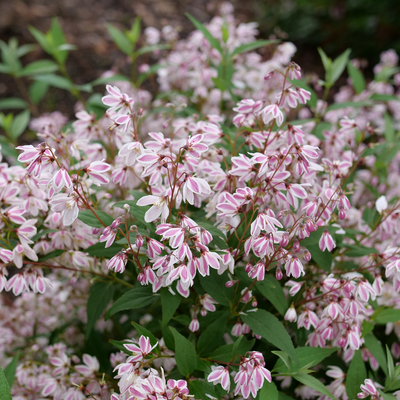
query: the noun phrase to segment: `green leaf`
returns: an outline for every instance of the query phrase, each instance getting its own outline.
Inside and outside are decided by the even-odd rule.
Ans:
[[[83,210],[79,212],[78,219],[80,220],[87,225],[93,227],[98,228],[102,228],[104,227],[96,217],[91,210]],[[103,222],[105,226],[108,226],[112,224],[114,220],[114,218],[109,215],[105,212],[100,210],[95,210],[96,214]]]
[[[47,36],[35,28],[31,26],[28,28],[30,32],[34,37],[39,44],[48,54],[52,55],[52,49]]]
[[[280,40],[259,40],[241,45],[234,49],[234,50],[230,56],[230,57],[234,57],[234,56],[245,52],[250,51],[272,44],[280,43]]]
[[[130,356],[132,355],[132,352],[128,351],[123,345],[128,343],[129,342],[122,341],[118,341],[110,339],[109,341],[110,343],[121,351],[125,353]]]
[[[211,354],[214,350],[218,348],[222,341],[223,343],[223,336],[225,332],[227,327],[227,323],[228,311],[207,327],[204,331],[200,336],[197,342],[197,351],[199,356],[203,357]]]
[[[0,366],[0,400],[12,400],[11,394],[10,387],[7,380],[5,375],[3,371]]]
[[[362,336],[363,338],[374,329],[375,326],[374,323],[372,323],[366,320],[364,320],[362,324]]]
[[[371,333],[370,333],[364,337],[365,341],[365,345],[372,355],[377,361],[384,372],[387,376],[388,371],[387,370],[387,362],[385,354],[381,344],[380,343],[376,337]]]
[[[259,392],[259,400],[279,400],[279,394],[276,386],[274,382],[269,383],[265,380],[264,383],[262,387]]]
[[[356,93],[358,94],[365,90],[366,86],[365,80],[361,71],[357,68],[350,62],[348,62],[347,66],[347,70],[350,77],[351,78],[353,87]]]
[[[218,247],[218,248],[222,250],[228,248],[228,246],[226,242],[226,239],[223,232],[219,229],[206,220],[196,220],[195,222],[200,226],[207,230],[209,232],[210,232],[213,237],[213,239],[211,243]]]
[[[145,214],[150,207],[148,206],[139,206],[136,204],[138,199],[135,198],[135,200],[128,200],[120,201],[114,204],[112,207],[124,208],[124,205],[127,204],[130,206],[130,214],[136,219],[140,221],[144,224],[148,226],[149,224],[144,221]]]
[[[158,342],[156,338],[150,331],[139,324],[133,321],[130,323],[133,325],[139,336],[144,336],[149,338],[152,346],[156,345],[157,341]]]
[[[274,277],[269,275],[265,275],[264,281],[257,282],[255,286],[261,294],[269,300],[282,316],[285,315],[288,308],[288,302],[282,288],[278,282]]]
[[[109,303],[113,299],[114,291],[114,286],[112,282],[96,281],[90,288],[89,296],[87,304],[87,314],[86,337],[87,341],[93,328],[96,322],[104,311]]]
[[[211,270],[210,275],[205,277],[200,276],[200,281],[201,285],[206,292],[215,300],[220,304],[225,306],[229,306],[233,298],[234,292],[234,288],[228,288],[224,285],[229,279],[226,273],[219,275],[216,270]]]
[[[138,56],[156,51],[165,50],[170,48],[172,46],[165,44],[158,44],[156,45],[151,45],[145,46],[141,48],[137,51],[135,53],[136,56]]]
[[[318,51],[320,55],[326,74],[327,73],[331,66],[332,60],[328,58],[326,54],[322,49],[323,48],[318,47]]]
[[[178,368],[182,375],[186,377],[192,373],[196,367],[196,361],[197,357],[195,349],[192,343],[178,332],[175,328],[169,327],[174,337],[175,348],[180,350],[175,352],[175,357]]]
[[[387,366],[388,370],[388,377],[392,379],[393,378],[394,378],[395,373],[394,368],[394,364],[392,356],[390,351],[387,345],[386,346]]]
[[[57,232],[58,232],[58,229],[48,229],[48,228],[39,232],[30,239],[35,242],[41,237],[48,234],[48,233]]]
[[[378,250],[374,248],[371,248],[363,246],[358,246],[350,245],[347,247],[351,249],[344,254],[349,257],[359,257],[372,254],[379,254]]]
[[[385,112],[384,116],[385,124],[385,130],[384,132],[386,140],[388,143],[392,143],[394,140],[395,136],[395,132],[392,119],[388,112]]]
[[[297,366],[293,366],[292,372],[307,367],[311,367],[318,364],[327,357],[338,350],[337,348],[330,348],[308,347],[300,347],[295,349],[297,356],[299,361]],[[274,372],[284,373],[288,372],[288,368],[281,359],[278,359],[273,369]]]
[[[133,47],[132,44],[127,36],[120,30],[112,25],[107,23],[106,26],[109,33],[112,39],[121,51],[128,55],[131,55],[133,51]]]
[[[12,387],[14,382],[16,370],[18,365],[18,361],[20,356],[20,351],[18,351],[11,361],[4,369],[4,374],[10,387],[11,389]]]
[[[210,400],[210,397],[207,396],[210,395],[215,399],[219,398],[219,397],[216,392],[215,387],[212,383],[200,380],[192,380],[190,381],[189,382],[189,389],[191,394],[194,395],[195,399],[206,400]]]
[[[314,377],[303,372],[300,372],[293,376],[297,381],[298,381],[304,385],[313,389],[324,395],[336,400],[335,398],[330,391],[326,388],[324,384]]]
[[[28,91],[31,99],[34,104],[37,105],[43,98],[47,92],[49,87],[48,83],[38,81],[34,81],[29,87]]]
[[[52,74],[46,74],[44,75],[37,75],[33,77],[34,80],[45,83],[51,86],[62,89],[69,90],[73,89],[73,85],[72,84],[69,80],[61,76],[56,75]]]
[[[16,140],[25,130],[28,126],[30,119],[30,114],[29,110],[24,110],[13,119],[10,130],[11,137]]]
[[[346,375],[346,392],[349,399],[357,399],[357,394],[360,390],[360,385],[364,383],[364,381],[367,377],[367,374],[364,361],[363,361],[360,350],[357,350],[353,358],[350,363],[348,371]]]
[[[374,94],[369,98],[376,101],[379,101],[386,102],[394,100],[395,101],[400,101],[400,97],[396,96],[396,95],[378,94]]]
[[[133,24],[132,25],[131,30],[126,33],[129,39],[134,46],[138,40],[140,35],[141,27],[141,19],[140,17],[136,17]]]
[[[22,71],[17,75],[21,77],[24,76],[40,74],[46,74],[51,73],[57,71],[59,67],[58,66],[57,64],[50,60],[39,60],[31,63],[24,68],[23,67]]]
[[[121,246],[117,244],[113,243],[110,247],[106,248],[104,243],[97,243],[85,249],[85,253],[86,252],[91,256],[100,257],[111,258],[115,255],[120,251],[121,251]]]
[[[333,260],[332,255],[329,251],[321,251],[318,244],[313,244],[315,245],[308,245],[307,248],[310,251],[312,258],[317,265],[327,272],[331,272],[332,260]]]
[[[345,51],[332,62],[330,70],[330,78],[329,83],[332,84],[336,82],[343,72],[348,62],[351,51],[352,50],[348,49]]]
[[[379,309],[375,311],[371,318],[377,324],[385,324],[394,322],[398,322],[400,319],[400,310],[391,308],[386,308],[384,309]]]
[[[0,100],[0,110],[9,109],[23,109],[28,107],[28,104],[23,100],[19,98],[10,97],[5,99]]]
[[[40,263],[51,259],[59,256],[65,252],[65,250],[57,249],[59,250],[55,250],[47,254],[40,258],[39,258],[38,262]]]
[[[293,361],[298,362],[298,358],[291,339],[283,324],[272,314],[267,311],[259,308],[256,312],[252,312],[245,315],[241,316],[242,321],[247,324],[254,333],[261,336],[273,345],[290,355]]]
[[[216,349],[209,357],[211,359],[220,361],[225,362],[229,362],[234,359],[238,355],[244,355],[246,352],[251,350],[254,345],[255,341],[254,339],[251,340],[241,339],[235,350],[236,341],[234,344],[224,345]]]
[[[335,103],[331,105],[327,108],[327,111],[329,111],[346,108],[351,107],[355,108],[362,107],[370,106],[373,104],[369,101],[365,101],[353,102],[349,101],[351,102]]]
[[[204,36],[208,41],[212,47],[219,51],[222,55],[223,51],[220,42],[214,37],[212,35],[204,25],[194,17],[188,13],[185,13],[186,17],[191,21],[196,28],[197,29],[202,32]]]
[[[179,306],[182,299],[182,297],[178,294],[173,295],[167,288],[162,288],[161,291],[162,318],[162,323],[161,321],[162,326],[166,325],[170,320]]]
[[[153,303],[159,295],[153,294],[151,286],[147,287],[136,287],[123,294],[120,298],[117,299],[111,307],[106,313],[105,320],[109,319],[111,316],[120,311],[134,309],[142,308],[148,305]]]

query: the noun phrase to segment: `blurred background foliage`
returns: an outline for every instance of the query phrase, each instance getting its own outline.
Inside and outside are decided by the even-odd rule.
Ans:
[[[277,34],[295,43],[298,48],[308,53],[313,50],[316,54],[316,47],[322,47],[328,55],[336,56],[348,48],[352,49],[351,57],[367,59],[369,68],[377,63],[381,52],[391,48],[400,54],[400,0],[394,0],[263,0],[256,2],[259,17],[260,29],[264,34]]]

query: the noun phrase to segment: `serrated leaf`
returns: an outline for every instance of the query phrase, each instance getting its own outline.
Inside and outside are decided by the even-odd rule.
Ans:
[[[10,388],[12,388],[14,381],[20,355],[20,351],[18,351],[11,361],[4,369],[4,374],[6,378]]]
[[[300,372],[293,376],[297,381],[298,381],[304,385],[317,391],[322,394],[331,398],[334,400],[336,400],[335,398],[330,391],[326,388],[324,384],[314,377],[305,373],[301,372]]]
[[[298,363],[298,358],[294,348],[293,343],[288,333],[282,323],[274,315],[263,309],[259,309],[255,312],[251,312],[246,315],[241,316],[242,321],[248,325],[253,332],[267,340],[267,341],[281,350],[287,352],[294,362]]]
[[[86,337],[87,341],[93,328],[96,322],[105,310],[107,306],[113,298],[114,292],[115,291],[113,283],[111,282],[96,281],[90,288],[90,290],[87,305],[87,314]]]
[[[195,349],[192,343],[178,332],[175,328],[169,327],[174,337],[175,348],[180,350],[175,352],[175,357],[178,368],[182,375],[186,377],[192,373],[196,367],[196,361],[197,357]]]
[[[28,126],[30,119],[30,114],[29,110],[25,110],[19,114],[15,117],[14,118],[12,124],[11,123],[10,133],[13,139],[17,139],[25,130]]]
[[[357,399],[357,395],[360,391],[360,385],[364,383],[364,381],[367,377],[367,373],[364,362],[361,355],[361,351],[357,350],[350,363],[348,371],[346,375],[346,392],[350,400]]]
[[[266,275],[263,281],[257,282],[255,286],[259,290],[261,294],[269,300],[282,316],[285,315],[288,308],[288,304],[287,299],[284,293],[282,288],[276,279],[272,276]]]
[[[92,227],[99,228],[104,228],[104,226],[108,226],[112,224],[114,220],[114,218],[109,215],[105,212],[100,210],[95,210],[96,215],[103,221],[104,225],[100,223],[100,221],[99,221],[91,210],[81,210],[78,215],[78,219],[80,220],[87,225]]]
[[[10,388],[7,380],[2,369],[0,368],[0,400],[12,400]]]
[[[117,312],[125,310],[142,308],[152,303],[157,300],[158,296],[152,292],[152,286],[146,287],[136,287],[123,294],[120,298],[117,299],[111,307],[106,313],[106,319],[108,319]]]
[[[162,318],[162,323],[161,321],[162,326],[166,325],[170,320],[179,306],[182,299],[182,297],[178,294],[173,295],[167,288],[162,288],[161,291]]]

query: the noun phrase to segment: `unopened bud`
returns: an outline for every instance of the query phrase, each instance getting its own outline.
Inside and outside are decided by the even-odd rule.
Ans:
[[[276,272],[276,278],[278,281],[282,279],[283,278],[283,274],[281,268],[279,267],[277,267]]]

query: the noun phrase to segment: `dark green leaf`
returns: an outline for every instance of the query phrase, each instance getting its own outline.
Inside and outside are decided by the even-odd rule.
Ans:
[[[195,349],[192,343],[178,332],[175,328],[171,327],[169,328],[174,336],[175,348],[180,350],[175,352],[175,357],[178,368],[182,375],[186,377],[190,375],[194,370],[196,366],[196,361],[197,357]]]
[[[129,355],[132,355],[132,352],[129,351],[122,345],[128,342],[121,341],[117,341],[110,339],[109,341],[110,343],[121,351]]]
[[[290,355],[293,361],[298,362],[298,359],[291,339],[284,326],[274,315],[263,309],[259,309],[255,312],[252,312],[242,316],[241,318],[250,328],[254,333],[261,336],[273,345]]]
[[[45,229],[39,232],[30,239],[35,242],[41,237],[48,234],[48,233],[57,232],[58,232],[58,229]]]
[[[373,100],[385,102],[394,100],[395,101],[400,101],[400,97],[396,96],[396,95],[378,94],[374,94],[369,98]]]
[[[250,340],[242,339],[235,350],[235,344],[224,345],[215,350],[209,357],[211,359],[220,361],[225,362],[229,362],[235,358],[238,354],[244,356],[246,352],[250,351],[254,345],[255,340]]]
[[[167,288],[162,288],[161,291],[162,318],[162,326],[166,325],[173,316],[175,312],[179,306],[182,298],[179,294],[177,294],[173,295]]]
[[[87,316],[86,335],[86,339],[88,339],[93,328],[96,322],[105,310],[107,306],[113,298],[114,292],[114,286],[112,282],[96,281],[90,288],[89,296],[87,304]]]
[[[86,252],[91,256],[100,257],[111,258],[115,255],[120,251],[121,251],[121,246],[118,245],[114,243],[110,247],[106,248],[104,243],[97,243],[85,249],[85,253]]]
[[[143,327],[139,324],[133,321],[132,320],[132,324],[137,332],[139,336],[144,336],[150,338],[150,342],[152,346],[156,345],[157,341],[158,342],[155,336],[147,329]]]
[[[57,249],[59,250],[55,250],[47,254],[40,258],[39,258],[38,262],[40,263],[59,256],[65,252],[65,250]]]
[[[34,81],[29,87],[28,91],[31,99],[33,103],[37,105],[43,98],[47,92],[49,86],[47,83],[38,81]]]
[[[388,373],[387,368],[387,362],[385,354],[381,344],[380,343],[376,337],[371,333],[370,333],[364,337],[365,341],[365,345],[379,364],[382,369],[386,375]]]
[[[145,214],[150,207],[148,206],[139,206],[136,204],[138,199],[135,198],[135,200],[129,200],[121,201],[116,203],[111,207],[115,207],[124,208],[124,205],[127,204],[130,206],[130,214],[143,223],[147,225],[149,224],[147,223],[146,223],[144,218]]]
[[[18,361],[20,356],[20,351],[18,351],[11,361],[4,369],[4,374],[7,380],[10,387],[11,389],[12,387],[14,382],[16,370],[18,365]]]
[[[152,291],[151,285],[147,287],[136,287],[130,290],[117,299],[111,307],[106,313],[106,319],[110,318],[111,316],[120,311],[134,309],[142,308],[152,303],[157,299],[158,295],[154,294]]]
[[[228,313],[226,311],[223,315],[206,328],[199,338],[197,342],[197,351],[199,356],[203,357],[208,355],[222,344],[221,341],[223,342],[223,336],[226,330]]]
[[[388,112],[385,112],[384,116],[385,124],[385,130],[384,132],[386,140],[389,143],[393,142],[395,137],[395,132],[392,119]]]
[[[294,376],[295,379],[304,385],[313,389],[324,395],[336,400],[335,398],[330,391],[326,388],[324,384],[314,377],[303,372],[300,372],[295,375]]]
[[[210,276],[200,277],[200,282],[204,290],[215,300],[220,304],[225,306],[229,306],[231,301],[233,300],[234,290],[233,288],[228,288],[224,285],[229,279],[226,273],[219,275],[216,270],[211,270]]]
[[[210,395],[217,399],[219,397],[218,396],[215,390],[215,386],[211,383],[205,381],[199,380],[191,380],[190,382],[189,380],[189,385],[190,395],[194,395],[195,399],[206,400],[211,400],[209,399],[211,398],[206,395]]]
[[[218,247],[218,248],[222,250],[228,248],[228,246],[226,242],[226,239],[222,231],[216,227],[212,225],[209,221],[205,220],[196,220],[195,222],[200,226],[210,232],[213,237],[213,239],[211,243]]]
[[[92,227],[99,228],[103,228],[105,224],[105,226],[107,226],[111,225],[114,220],[114,218],[109,215],[105,212],[100,210],[94,210],[97,216],[103,221],[104,225],[99,222],[101,221],[99,221],[91,210],[83,210],[79,212],[78,219],[80,220],[87,225]]]
[[[307,248],[310,251],[312,258],[317,265],[321,268],[327,272],[331,272],[332,260],[333,260],[332,255],[329,251],[325,250],[326,251],[321,251],[319,247],[320,246],[316,244],[314,245],[308,245]]]
[[[264,281],[256,282],[256,287],[260,292],[264,296],[270,301],[282,316],[285,315],[288,308],[288,303],[285,295],[282,288],[274,277],[269,275],[265,275]]]
[[[360,391],[360,385],[364,383],[364,381],[367,377],[367,374],[364,361],[363,361],[360,350],[357,350],[353,358],[350,363],[348,371],[346,377],[346,392],[349,399],[357,399],[357,395]]]

